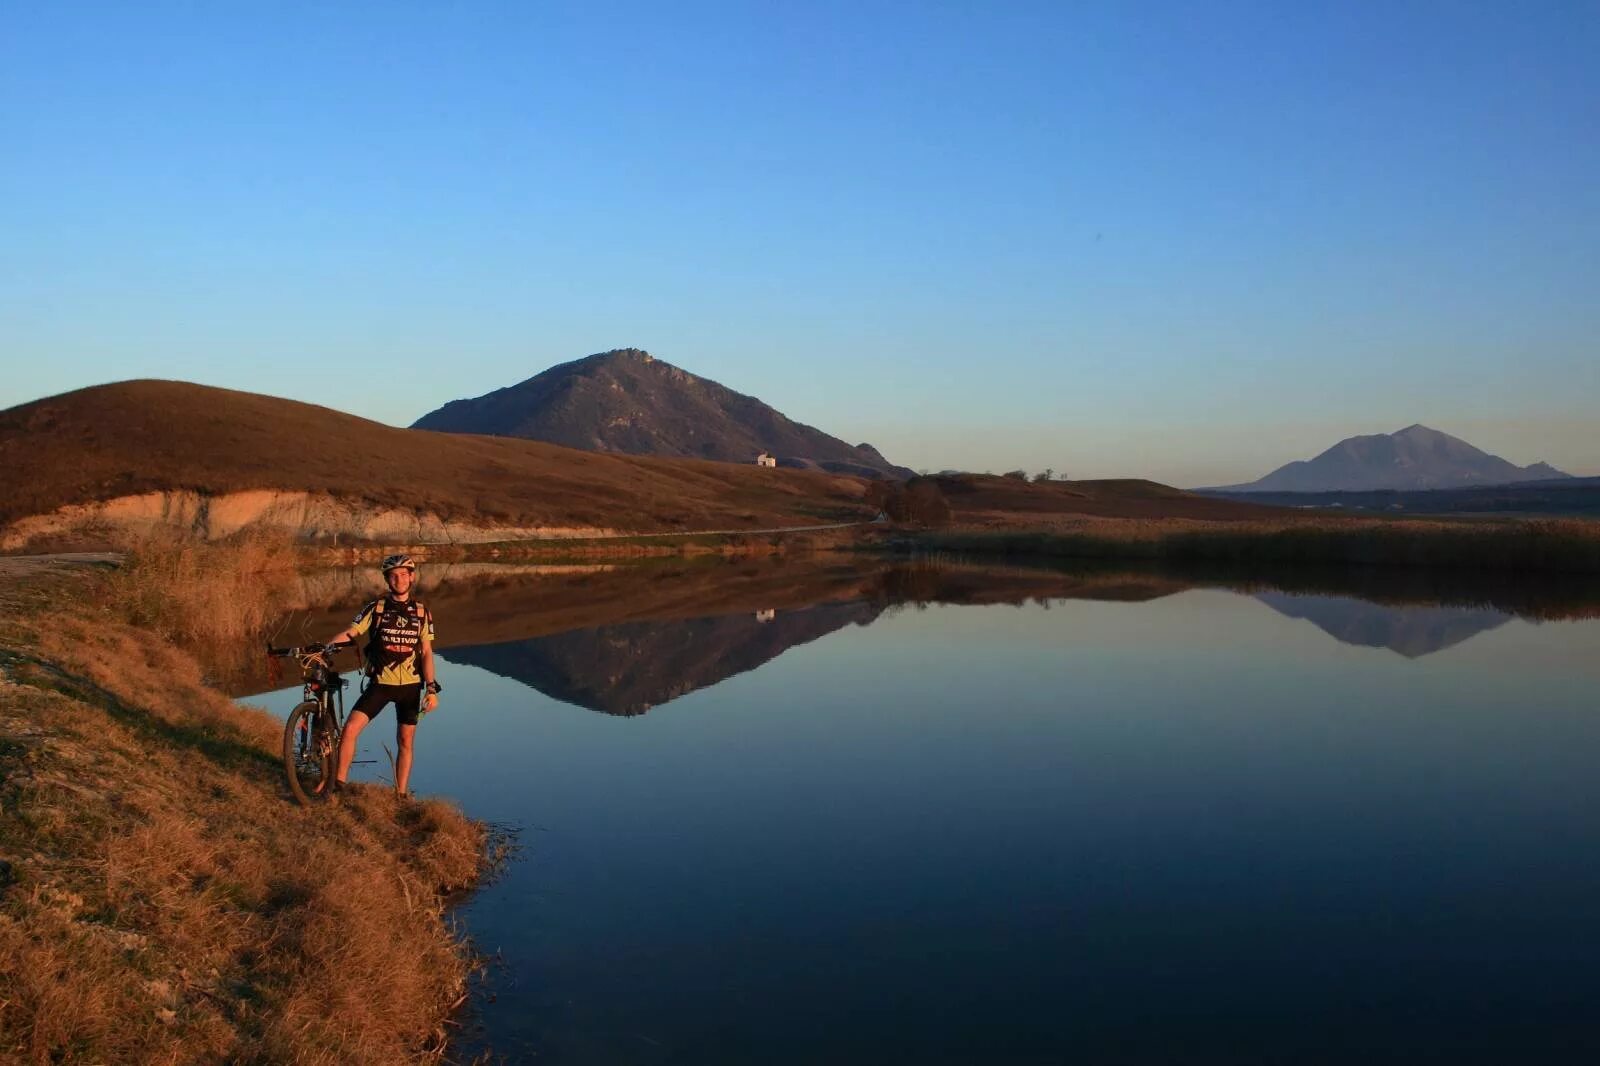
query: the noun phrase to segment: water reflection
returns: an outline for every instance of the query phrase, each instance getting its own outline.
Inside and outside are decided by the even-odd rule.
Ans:
[[[613,715],[631,716],[766,664],[790,649],[846,627],[871,625],[886,610],[928,604],[1041,604],[1075,601],[1146,603],[1196,588],[1217,587],[1247,593],[1281,615],[1306,621],[1342,644],[1387,649],[1412,660],[1455,646],[1518,617],[1534,620],[1584,618],[1600,614],[1600,583],[1591,577],[1362,570],[1282,570],[1264,577],[1217,569],[1000,566],[945,559],[886,564],[876,559],[828,558],[799,564],[766,560],[641,566],[462,564],[429,568],[422,592],[440,623],[439,651],[446,660],[489,670],[565,702]],[[304,574],[285,599],[296,607],[279,621],[280,638],[318,639],[341,628],[356,605],[372,594],[371,574],[363,569]],[[259,657],[213,663],[213,673],[234,696],[247,696],[279,687]]]
[[[1524,621],[1594,617],[1600,600],[1583,583],[1336,573],[1235,574],[1116,569],[1043,570],[826,559],[818,567],[753,563],[517,575],[424,588],[440,619],[447,710],[426,720],[418,758],[421,788],[455,797],[474,816],[525,827],[527,856],[458,912],[478,943],[506,960],[478,1007],[488,1049],[512,1061],[587,1064],[885,1063],[1585,1061],[1600,1049],[1590,1007],[1600,987],[1600,806],[1597,623],[1529,625]],[[1401,652],[1351,655],[1342,641]],[[608,713],[574,713],[560,699]]]
[[[555,699],[611,715],[632,716],[735,675],[758,668],[788,650],[851,625],[870,625],[884,608],[876,603],[853,602],[821,605],[781,613],[773,609],[676,621],[622,623],[517,641],[452,648],[440,653],[447,661],[475,666],[517,681]]]
[[[1347,597],[1267,591],[1256,594],[1256,599],[1289,618],[1305,620],[1342,643],[1364,647],[1385,648],[1407,658],[1419,658],[1456,645],[1510,621],[1512,615],[1489,608],[1434,606],[1394,606]]]
[[[448,661],[478,667],[523,684],[554,699],[610,715],[632,716],[762,666],[789,650],[849,626],[867,626],[896,606],[952,602],[950,588],[943,593],[924,588],[915,599],[884,598],[809,606],[783,612],[772,609],[696,618],[622,623],[505,642],[448,648],[439,654]],[[1513,615],[1489,608],[1382,604],[1350,597],[1264,591],[1254,597],[1284,616],[1309,622],[1342,644],[1387,649],[1411,660],[1457,645],[1510,621]],[[1108,584],[1092,596],[1051,597],[1042,589],[1029,598],[986,597],[986,602],[1033,603],[1047,608],[1074,598],[1141,603],[1168,594],[1167,590],[1132,580]],[[975,603],[979,599],[965,594],[958,602]]]
[[[854,591],[865,598],[778,611],[770,608],[704,617],[613,624],[505,642],[454,647],[440,653],[448,661],[479,667],[528,686],[556,700],[612,715],[631,716],[760,667],[792,648],[852,625],[869,626],[885,611],[912,604],[957,603],[1032,603],[1046,607],[1075,599],[1117,602],[1147,602],[1189,587],[1155,575],[1117,572],[1074,576],[1066,589],[1060,575],[1029,570],[945,567],[897,567],[880,572],[871,587]],[[1290,618],[1307,621],[1342,644],[1387,649],[1412,660],[1451,647],[1509,622],[1513,614],[1487,607],[1379,603],[1354,597],[1269,590],[1255,593],[1255,599]]]

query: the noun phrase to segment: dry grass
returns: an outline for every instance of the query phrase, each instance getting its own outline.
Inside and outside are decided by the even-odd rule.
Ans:
[[[0,497],[0,525],[74,504],[151,492],[190,490],[208,496],[255,489],[302,491],[354,503],[483,524],[653,531],[762,528],[869,517],[862,479],[801,470],[763,470],[750,465],[686,459],[598,454],[527,440],[395,428],[306,403],[173,381],[131,381],[84,389],[0,411],[0,469],[28,471]]]
[[[441,802],[403,805],[386,789],[358,789],[340,807],[306,810],[288,801],[276,755],[282,726],[265,712],[240,708],[203,683],[194,659],[147,629],[136,628],[94,603],[58,599],[46,610],[8,590],[0,636],[0,860],[0,1060],[25,1062],[231,1062],[390,1063],[430,1059],[441,1046],[446,1018],[463,993],[472,960],[444,914],[444,895],[476,880],[484,847],[484,830]],[[115,580],[89,588],[116,604]]]
[[[288,534],[276,531],[252,530],[220,543],[207,542],[193,534],[170,527],[158,527],[119,545],[124,553],[124,563],[105,584],[105,605],[133,624],[173,640],[243,642],[259,636],[271,612],[273,580],[295,564],[295,548]]]
[[[1297,511],[1199,495],[1143,479],[1119,479],[1045,482],[1035,483],[994,475],[962,474],[915,479],[936,486],[951,508],[955,525],[1037,526],[1060,519],[1075,521],[1085,519],[1243,521],[1295,516]]]

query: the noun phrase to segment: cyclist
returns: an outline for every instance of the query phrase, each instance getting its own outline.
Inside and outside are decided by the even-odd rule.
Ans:
[[[411,555],[398,554],[386,557],[381,565],[388,593],[363,607],[351,624],[328,644],[343,645],[366,633],[366,685],[352,709],[343,734],[333,788],[336,793],[343,788],[356,748],[357,738],[369,722],[393,702],[397,719],[396,791],[405,797],[413,759],[413,741],[419,713],[435,709],[441,687],[435,680],[432,647],[434,628],[431,612],[411,595],[418,565]]]

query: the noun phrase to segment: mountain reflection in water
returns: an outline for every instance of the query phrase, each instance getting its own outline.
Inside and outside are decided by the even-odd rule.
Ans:
[[[1600,622],[1530,626],[1527,621],[1600,618],[1593,581],[1444,573],[1042,568],[831,556],[799,561],[737,560],[527,573],[426,567],[422,594],[438,617],[446,710],[427,719],[417,780],[479,818],[525,831],[526,855],[456,911],[466,930],[501,957],[467,1022],[462,1055],[578,1066],[858,1063],[1237,1062],[1588,1061],[1600,1048],[1587,1008],[1600,986],[1600,937],[1591,902],[1600,891],[1600,718],[1593,713]],[[308,583],[284,632],[323,634],[344,624],[372,574]],[[382,782],[387,728],[368,730],[358,781]],[[284,715],[300,695],[282,680],[258,702]],[[273,682],[241,673],[236,688],[261,693]]]
[[[764,665],[788,650],[849,626],[872,625],[889,605],[883,602],[856,601],[815,605],[784,612],[762,611],[663,621],[627,622],[501,643],[449,648],[439,653],[446,661],[478,667],[528,686],[551,698],[611,715],[632,716]],[[1489,608],[1382,604],[1351,597],[1264,591],[1254,597],[1286,617],[1308,621],[1342,644],[1388,649],[1407,658],[1418,658],[1448,648],[1508,622],[1513,615]],[[1096,599],[1147,601],[1167,591],[1120,583],[1101,590]],[[1033,599],[1048,605],[1053,598],[1042,594]]]
[[[850,625],[868,625],[878,617],[884,607],[870,602],[824,604],[790,612],[760,611],[676,621],[622,623],[511,642],[452,648],[439,653],[447,661],[475,666],[529,686],[554,699],[611,715],[631,716],[762,665],[791,648],[809,642]]]
[[[762,666],[791,649],[853,625],[870,626],[887,610],[918,603],[1048,603],[1074,600],[1145,602],[1211,583],[1198,576],[1186,579],[1167,572],[1115,570],[1055,571],[1016,567],[974,566],[943,562],[848,570],[849,580],[835,578],[816,594],[840,599],[785,608],[743,609],[700,616],[619,622],[510,640],[443,648],[440,653],[447,661],[475,666],[526,685],[551,698],[610,715],[632,716]],[[1461,585],[1456,592],[1466,603],[1403,602],[1409,591],[1403,586],[1388,593],[1400,602],[1384,602],[1336,592],[1264,590],[1254,592],[1254,598],[1286,617],[1308,621],[1342,644],[1387,649],[1411,660],[1448,648],[1509,622],[1514,613],[1478,602],[1495,599],[1493,590]],[[1518,603],[1526,616],[1562,615],[1585,608],[1539,599],[1536,591]],[[1362,575],[1352,586],[1369,595],[1384,594],[1383,576]],[[1316,586],[1343,590],[1340,578],[1324,576]],[[1440,595],[1438,586],[1432,586],[1420,595]]]
[[[799,562],[755,560],[646,566],[564,567],[506,565],[426,569],[421,594],[439,621],[438,651],[445,660],[488,669],[557,699],[608,714],[630,716],[769,663],[789,649],[851,625],[869,626],[888,609],[914,604],[1021,604],[1071,601],[1148,602],[1197,588],[1216,587],[1246,593],[1279,614],[1308,621],[1341,643],[1389,650],[1413,659],[1459,644],[1512,619],[1571,619],[1600,616],[1600,586],[1592,577],[1420,572],[1283,570],[1268,574],[1188,569],[1085,566],[1068,569],[970,563],[952,559],[885,562],[876,558],[827,557]],[[318,639],[345,626],[356,604],[373,594],[369,572],[341,571],[304,576],[279,627],[283,642]],[[231,694],[241,698],[281,687],[257,656],[208,664]]]
[[[1511,614],[1488,608],[1441,606],[1396,606],[1347,597],[1323,595],[1300,595],[1274,591],[1256,593],[1256,599],[1289,618],[1305,620],[1342,643],[1373,648],[1385,648],[1407,658],[1418,658],[1456,645],[1511,621]]]

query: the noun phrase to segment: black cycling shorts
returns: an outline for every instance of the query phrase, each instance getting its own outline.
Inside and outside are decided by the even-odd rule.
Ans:
[[[374,719],[392,702],[395,706],[399,724],[415,726],[418,722],[423,685],[419,683],[400,685],[372,684],[361,694],[350,713],[363,713],[370,719]]]

